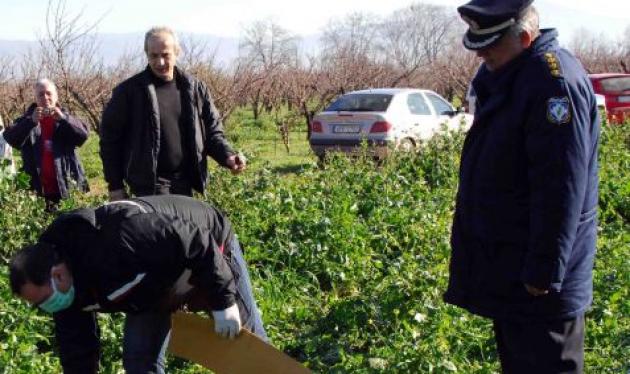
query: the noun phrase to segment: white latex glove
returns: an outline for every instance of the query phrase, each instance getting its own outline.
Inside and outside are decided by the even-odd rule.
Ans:
[[[126,198],[126,194],[124,190],[122,189],[117,189],[119,190],[115,190],[109,191],[109,200],[111,201],[115,201],[122,200]]]
[[[232,339],[237,336],[240,331],[241,327],[241,323],[239,311],[238,307],[236,303],[224,310],[216,311],[212,311],[213,316],[215,325],[215,331],[220,337]]]

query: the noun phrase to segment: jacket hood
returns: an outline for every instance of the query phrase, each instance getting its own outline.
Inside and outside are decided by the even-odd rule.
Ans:
[[[40,241],[52,244],[60,250],[62,256],[66,257],[67,254],[78,251],[91,243],[94,243],[94,237],[97,232],[97,226],[95,213],[93,209],[84,208],[62,214],[52,222],[40,237]]]
[[[541,29],[540,31],[541,33],[539,37],[534,40],[530,49],[535,53],[541,53],[550,49],[560,47],[557,39],[559,34],[556,29]]]

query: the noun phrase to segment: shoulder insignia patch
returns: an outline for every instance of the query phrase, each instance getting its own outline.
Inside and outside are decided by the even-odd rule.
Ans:
[[[571,122],[571,111],[570,102],[568,97],[564,96],[565,97],[553,97],[548,99],[547,106],[547,117],[550,122],[556,124],[565,124]]]
[[[546,61],[551,75],[554,77],[559,78],[557,77],[562,77],[562,72],[560,64],[558,61],[556,54],[552,52],[547,52],[543,55]]]

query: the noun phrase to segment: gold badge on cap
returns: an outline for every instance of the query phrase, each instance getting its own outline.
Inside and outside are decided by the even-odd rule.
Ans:
[[[480,29],[480,28],[479,24],[470,18],[464,15],[461,15],[461,18],[468,24],[470,29],[474,31],[476,31]]]

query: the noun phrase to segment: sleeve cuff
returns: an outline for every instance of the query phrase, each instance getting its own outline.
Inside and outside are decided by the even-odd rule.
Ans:
[[[225,156],[221,162],[219,162],[222,167],[228,168],[227,161],[231,156],[236,155],[236,153],[231,150],[227,150],[229,151],[226,151]]]
[[[530,258],[526,261],[525,266],[521,274],[522,282],[529,285],[540,289],[551,290],[559,292],[561,288],[561,281],[559,276],[558,265],[556,262]]]
[[[231,306],[235,304],[236,300],[235,301],[235,296],[232,294],[228,294],[223,297],[211,298],[211,300],[209,304],[211,309],[216,311],[217,310],[224,310]]]

